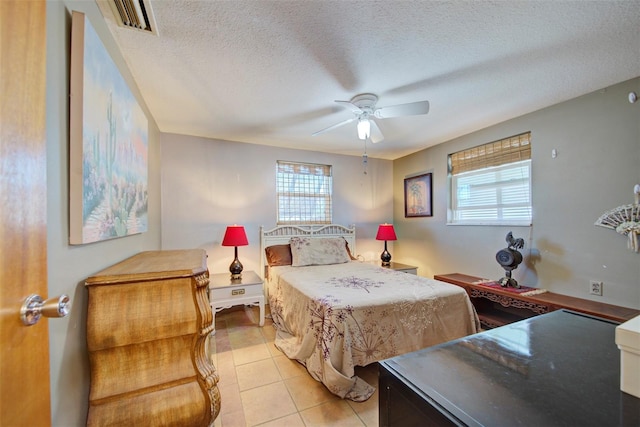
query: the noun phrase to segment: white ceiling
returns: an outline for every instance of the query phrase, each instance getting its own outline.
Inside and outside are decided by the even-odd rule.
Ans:
[[[370,92],[379,96],[378,107],[427,100],[432,104],[428,115],[378,120],[386,140],[366,147],[370,157],[394,159],[465,134],[605,87],[640,76],[640,1],[414,1],[235,0],[229,1],[151,0],[159,37],[116,26],[114,16],[101,9],[160,131],[226,140],[360,156],[365,143],[357,139],[355,122],[315,137],[310,134],[351,117],[353,113],[333,100],[348,100],[358,93]]]

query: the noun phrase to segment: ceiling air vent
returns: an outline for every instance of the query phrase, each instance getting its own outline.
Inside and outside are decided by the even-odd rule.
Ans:
[[[108,3],[119,26],[133,29],[156,35],[158,35],[156,24],[151,5],[149,0],[99,0],[98,3]]]

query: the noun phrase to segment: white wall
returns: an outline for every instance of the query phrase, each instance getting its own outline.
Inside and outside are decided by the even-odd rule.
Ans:
[[[86,326],[87,292],[84,286],[84,280],[100,270],[142,251],[160,249],[160,158],[158,129],[143,103],[135,85],[113,41],[95,2],[47,1],[47,175],[47,257],[49,296],[67,294],[71,297],[72,309],[66,318],[49,320],[52,425],[64,427],[85,425],[88,407],[89,377],[89,368],[86,344]],[[73,246],[68,245],[69,227],[69,130],[69,78],[71,19],[71,10],[84,12],[101,38],[148,117],[149,126],[148,233],[87,245]]]
[[[363,173],[361,157],[328,154],[301,150],[285,149],[172,134],[162,134],[162,249],[203,248],[209,254],[208,263],[211,274],[226,272],[233,259],[233,248],[220,246],[227,224],[244,224],[250,246],[238,248],[239,258],[246,270],[259,271],[260,259],[259,229],[261,225],[267,229],[274,228],[276,221],[275,171],[277,159],[333,165],[333,222],[345,225],[355,224],[357,228],[356,252],[371,260],[379,258],[383,243],[375,241],[378,224],[392,220],[393,208],[392,185],[392,161],[369,159],[368,174]]]
[[[495,253],[506,246],[505,237],[508,231],[525,239],[524,262],[514,272],[514,277],[522,284],[582,298],[640,309],[640,255],[627,249],[625,237],[612,230],[594,226],[594,222],[607,210],[633,202],[633,186],[640,183],[640,103],[630,104],[627,98],[629,91],[640,93],[640,77],[632,80],[514,119],[421,151],[394,161],[394,215],[398,239],[395,248],[398,261],[419,266],[419,275],[428,276],[456,272],[498,280],[504,273],[495,260]],[[533,227],[447,226],[447,154],[519,133],[532,131],[532,171]],[[426,218],[403,218],[403,179],[420,172],[433,172],[434,216]],[[589,283],[591,279],[604,281],[604,295],[600,297],[588,295]],[[551,149],[557,149],[557,158],[551,158]]]

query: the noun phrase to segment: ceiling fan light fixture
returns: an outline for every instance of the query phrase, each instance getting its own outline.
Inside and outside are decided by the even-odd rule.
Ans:
[[[386,119],[396,117],[419,115],[427,114],[429,110],[429,101],[423,101],[401,104],[385,107],[376,107],[378,97],[370,93],[364,93],[352,97],[350,101],[336,100],[336,102],[350,109],[353,114],[351,118],[330,126],[312,134],[314,136],[327,132],[350,123],[357,121],[357,130],[358,138],[365,141],[369,140],[373,144],[384,140],[384,136],[377,124],[377,119]]]
[[[357,128],[358,134],[359,139],[364,140],[368,139],[370,136],[371,129],[371,125],[368,118],[362,118],[358,120]]]

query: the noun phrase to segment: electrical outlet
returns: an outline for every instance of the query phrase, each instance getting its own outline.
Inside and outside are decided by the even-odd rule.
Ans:
[[[594,280],[590,280],[590,294],[595,295],[602,296],[603,294],[603,282]]]

